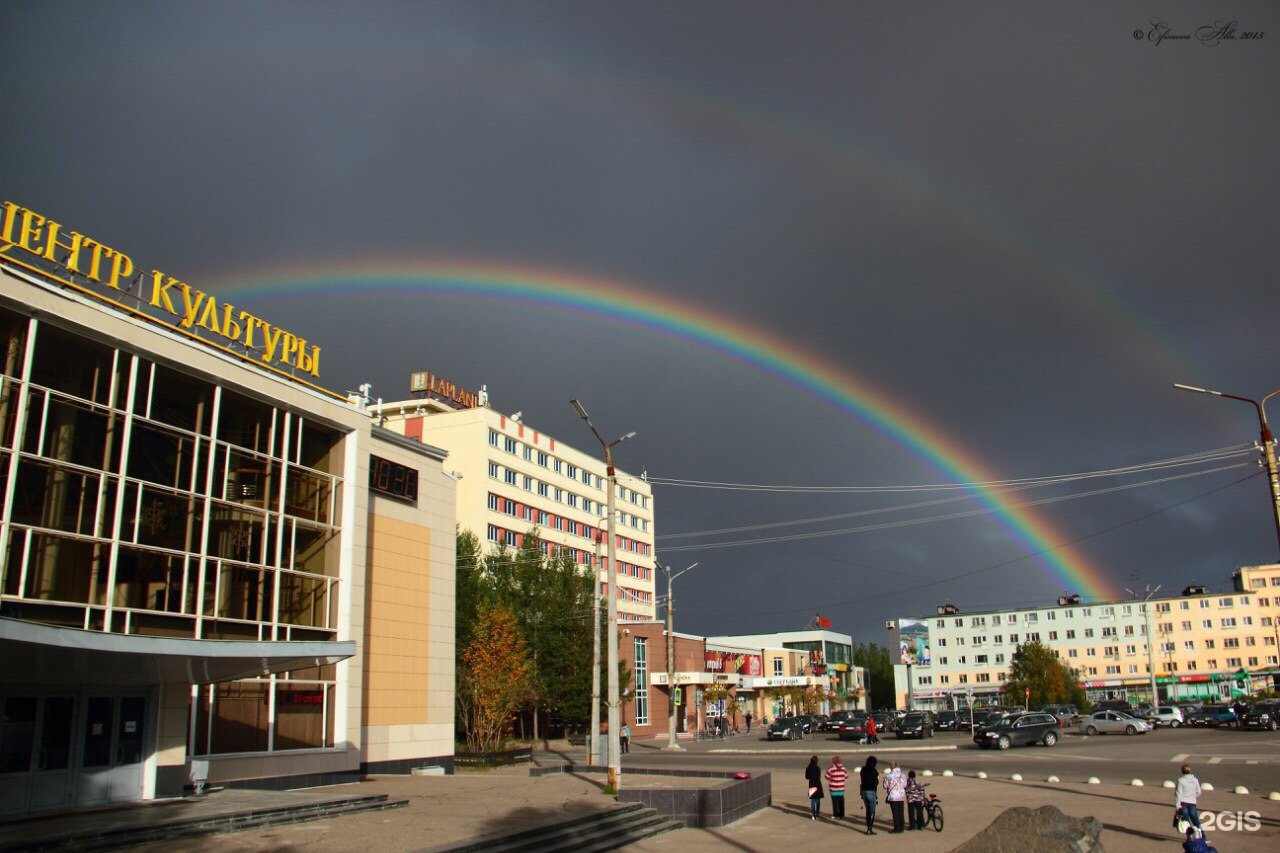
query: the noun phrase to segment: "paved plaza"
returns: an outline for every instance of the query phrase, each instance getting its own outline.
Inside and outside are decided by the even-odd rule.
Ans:
[[[1052,804],[1073,817],[1095,816],[1105,827],[1101,840],[1109,851],[1166,851],[1179,849],[1171,826],[1172,794],[1154,775],[1137,788],[1109,763],[1107,754],[1137,749],[1169,768],[1168,779],[1176,776],[1176,760],[1216,742],[1197,736],[1176,740],[1178,733],[1161,733],[1162,738],[1076,741],[1063,748],[984,753],[969,748],[963,738],[936,738],[923,744],[887,742],[876,748],[883,765],[894,759],[907,768],[932,770],[926,780],[945,805],[945,830],[887,836],[888,809],[881,803],[876,836],[866,838],[858,798],[850,797],[845,822],[831,821],[829,800],[824,801],[822,822],[809,821],[801,771],[808,752],[826,756],[851,745],[817,739],[778,750],[746,738],[692,745],[681,755],[662,751],[640,743],[624,761],[623,785],[663,784],[661,780],[626,774],[626,767],[683,766],[772,772],[773,806],[726,827],[712,830],[683,829],[628,846],[633,851],[735,850],[762,851],[854,843],[922,853],[950,850],[977,834],[1007,807]],[[604,777],[594,774],[555,774],[531,779],[527,766],[481,771],[463,770],[450,777],[378,777],[357,785],[326,789],[343,793],[383,794],[410,801],[406,807],[202,839],[192,846],[211,851],[345,851],[358,847],[388,851],[429,851],[492,834],[549,823],[611,806],[614,800],[602,793]],[[1205,794],[1200,807],[1218,822],[1208,837],[1222,852],[1280,850],[1280,801],[1270,801],[1264,788],[1237,795],[1230,783],[1231,767],[1250,768],[1279,787],[1280,738],[1249,740],[1250,747],[1222,755],[1195,755],[1201,780],[1217,779],[1216,790]],[[585,760],[578,750],[543,749],[534,754],[540,765]],[[851,769],[862,763],[859,752],[842,749]],[[1219,745],[1243,746],[1223,732]],[[1089,769],[1103,781],[1087,784]],[[1024,779],[1010,780],[1016,766]],[[1056,772],[1060,782],[1044,781]],[[139,849],[161,851],[162,844]],[[987,770],[972,769],[980,761]]]

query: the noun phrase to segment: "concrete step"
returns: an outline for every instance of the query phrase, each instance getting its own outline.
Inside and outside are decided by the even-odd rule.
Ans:
[[[655,810],[636,803],[626,803],[596,813],[553,824],[488,837],[446,848],[447,853],[551,853],[555,851],[571,851],[578,853],[613,850],[652,836],[684,827],[683,823],[665,818]]]
[[[111,850],[146,843],[187,839],[225,832],[322,819],[366,811],[390,809],[408,805],[408,800],[390,800],[385,794],[317,803],[248,810],[149,823],[106,830],[75,827],[74,822],[68,822],[66,833],[46,834],[42,838],[0,842],[0,853],[71,849],[79,851]]]

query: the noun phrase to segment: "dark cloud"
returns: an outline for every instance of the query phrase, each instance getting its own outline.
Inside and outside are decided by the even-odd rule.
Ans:
[[[663,299],[674,298],[800,344],[820,361],[900,406],[999,479],[1110,469],[1251,441],[1258,433],[1253,411],[1241,403],[1172,391],[1175,380],[1261,397],[1276,388],[1274,258],[1280,115],[1274,108],[1278,41],[1156,44],[1133,38],[1154,12],[1107,4],[693,3],[180,4],[7,3],[0,11],[6,127],[0,174],[3,195],[126,249],[141,263],[215,289],[277,267],[453,257],[624,285]],[[956,477],[870,422],[731,358],[630,325],[520,303],[498,304],[406,291],[362,291],[340,297],[248,295],[325,346],[324,383],[340,391],[370,380],[384,397],[403,396],[409,370],[430,368],[472,387],[487,383],[497,407],[588,448],[567,399],[583,398],[602,428],[640,433],[619,454],[624,467],[662,477],[764,483],[908,486]],[[969,608],[1047,600],[1063,591],[1045,559],[994,515],[975,516],[828,538],[671,554],[703,565],[681,581],[689,631],[798,629],[816,609],[861,637],[875,637],[884,617],[923,612],[944,598]],[[1265,489],[1252,459],[1240,468],[1040,507],[1059,540],[1124,584],[1222,583],[1232,567],[1275,560],[1278,549]],[[917,498],[708,492],[658,487],[659,535],[888,508]],[[1229,10],[1243,28],[1280,34],[1272,5],[1240,2]],[[1200,4],[1170,3],[1155,11],[1177,29],[1195,29],[1207,13]],[[1100,487],[1090,481],[1056,487],[1060,497]],[[869,517],[918,517],[947,507]]]

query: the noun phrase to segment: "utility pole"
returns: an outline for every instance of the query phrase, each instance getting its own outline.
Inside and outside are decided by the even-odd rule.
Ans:
[[[1150,684],[1152,692],[1152,704],[1158,708],[1160,700],[1158,692],[1155,659],[1155,637],[1153,626],[1150,600],[1160,589],[1162,585],[1158,585],[1153,589],[1148,585],[1146,589],[1146,594],[1143,605],[1148,649],[1148,660],[1150,679]],[[1139,596],[1132,590],[1126,589],[1136,600]]]
[[[1274,439],[1269,427],[1265,412],[1265,403],[1272,397],[1280,393],[1280,389],[1272,392],[1259,401],[1218,391],[1176,383],[1173,388],[1191,392],[1207,394],[1248,403],[1255,407],[1259,423],[1262,461],[1267,472],[1271,506],[1276,531],[1278,548],[1280,546],[1280,473],[1278,473]]]
[[[600,549],[602,537],[597,529],[592,570],[593,643],[592,670],[592,697],[590,727],[588,738],[588,765],[597,767],[600,757],[598,748],[600,732],[600,674],[601,660],[600,637]]]
[[[674,605],[673,580],[700,564],[696,562],[673,575],[670,566],[663,566],[655,560],[655,564],[667,575],[667,641],[666,645],[669,701],[669,713],[668,717],[669,729],[668,745],[663,749],[680,751],[683,749],[676,743],[676,708],[675,699],[677,687],[675,682],[674,659]]]
[[[617,581],[615,497],[617,477],[611,454],[612,447],[636,435],[631,432],[607,443],[591,422],[587,413],[578,400],[572,399],[571,405],[592,431],[602,447],[608,480],[607,507],[607,557],[608,613],[607,624],[608,746],[608,764],[607,785],[615,793],[620,791],[621,777],[620,748],[620,717],[618,633],[618,590]]]

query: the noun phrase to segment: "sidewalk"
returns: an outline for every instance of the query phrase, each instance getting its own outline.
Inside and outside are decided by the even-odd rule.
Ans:
[[[613,806],[615,800],[601,792],[605,780],[602,774],[553,774],[532,779],[527,765],[486,770],[462,770],[452,776],[376,777],[359,784],[315,789],[314,793],[349,796],[383,794],[410,801],[406,807],[203,838],[191,844],[205,852],[307,850],[311,853],[342,853],[357,848],[385,851],[428,851],[497,833],[553,822]],[[1157,786],[1095,785],[1025,781],[935,775],[924,779],[945,805],[946,825],[941,834],[930,830],[887,836],[889,809],[881,802],[876,836],[865,842],[916,853],[951,850],[979,832],[1007,807],[1052,804],[1073,817],[1095,816],[1106,827],[1101,839],[1106,850],[1144,853],[1178,850],[1178,840],[1171,826],[1172,792]],[[863,814],[858,797],[850,795],[844,823],[830,820],[830,799],[823,800],[824,821],[809,821],[802,777],[774,773],[772,806],[727,827],[710,830],[683,829],[631,845],[627,849],[644,853],[698,850],[776,851],[795,848],[864,842]],[[1211,830],[1207,836],[1222,852],[1280,850],[1280,804],[1260,796],[1217,791],[1202,796],[1201,812],[1257,812],[1257,830]],[[575,752],[538,749],[534,760],[541,765],[565,763]],[[937,771],[945,765],[946,752],[928,752],[927,764]],[[171,845],[152,844],[134,849],[158,853],[173,849]],[[625,776],[624,785],[640,787],[645,777]],[[253,792],[265,805],[277,794]],[[643,755],[632,754],[636,767],[644,765]]]

